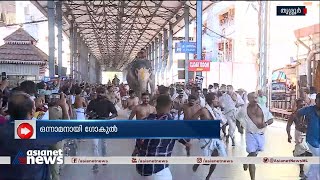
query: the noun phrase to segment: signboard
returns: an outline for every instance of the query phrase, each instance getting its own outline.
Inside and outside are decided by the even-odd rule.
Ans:
[[[176,41],[181,41],[185,40],[185,37],[173,37],[173,40]],[[194,38],[193,37],[189,37],[189,41],[193,41]]]
[[[192,54],[196,53],[196,42],[179,42],[175,44],[175,53],[192,53],[190,54],[194,53]]]
[[[210,71],[210,61],[206,60],[189,60],[189,64],[188,67],[189,71]]]

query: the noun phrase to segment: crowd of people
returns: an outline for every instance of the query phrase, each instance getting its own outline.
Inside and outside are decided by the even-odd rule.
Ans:
[[[157,92],[153,96],[147,92],[142,93],[139,98],[134,91],[124,84],[117,86],[111,84],[107,85],[79,82],[69,79],[58,79],[50,83],[42,82],[37,84],[32,81],[24,81],[17,87],[10,89],[8,85],[8,80],[2,79],[0,86],[0,156],[9,156],[13,159],[21,148],[30,149],[61,149],[64,140],[58,138],[54,140],[28,140],[22,141],[14,140],[14,130],[12,121],[30,119],[36,120],[69,119],[95,119],[114,120],[119,114],[119,110],[125,112],[126,118],[131,120],[135,119],[140,120],[221,120],[221,137],[217,139],[200,139],[199,144],[204,156],[227,156],[226,146],[231,139],[231,146],[236,146],[235,139],[236,130],[246,136],[246,150],[249,157],[256,157],[259,152],[264,150],[265,143],[265,130],[272,123],[274,119],[267,106],[267,100],[262,91],[248,93],[243,89],[235,90],[232,85],[227,85],[214,83],[207,88],[202,88],[194,84],[189,84],[185,86],[178,85],[172,85],[168,87],[162,85],[157,87]],[[319,130],[320,118],[320,94],[317,93],[312,104],[305,104],[304,98],[296,101],[296,111],[291,117],[288,122],[287,130],[289,143],[292,139],[290,132],[291,125],[295,122],[295,156],[319,156],[320,134]],[[132,156],[171,156],[176,140],[185,146],[187,156],[189,156],[193,140],[187,139],[137,139]],[[49,167],[45,165],[24,166],[0,165],[0,179],[59,179],[59,168],[55,166]],[[142,179],[172,180],[172,176],[168,164],[137,164],[136,168]],[[101,139],[93,139],[95,156],[106,156],[107,142]],[[319,178],[318,166],[310,166],[309,174],[305,175],[302,164],[300,170],[300,178],[305,179],[314,179]],[[243,164],[244,171],[249,169],[251,179],[255,180],[255,164]],[[209,180],[215,170],[216,164],[211,164],[206,179]],[[192,169],[196,172],[200,164],[195,164]],[[98,172],[98,165],[94,165],[93,170]]]

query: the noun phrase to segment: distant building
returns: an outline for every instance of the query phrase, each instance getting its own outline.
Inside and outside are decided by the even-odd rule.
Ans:
[[[5,38],[4,37],[5,44],[0,47],[0,72],[6,72],[9,79],[13,86],[22,81],[27,80],[31,80],[36,81],[41,79],[45,74],[46,69],[47,65],[48,57],[45,53],[36,46],[36,40],[22,28],[19,29]]]

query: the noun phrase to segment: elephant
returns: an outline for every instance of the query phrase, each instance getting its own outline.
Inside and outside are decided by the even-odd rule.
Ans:
[[[155,88],[154,81],[154,77],[151,63],[149,60],[143,59],[136,59],[127,66],[126,70],[127,74],[126,77],[129,87],[136,92],[136,95],[141,96],[141,94],[145,92],[149,92],[152,96],[154,93]],[[150,87],[150,91],[148,90]]]

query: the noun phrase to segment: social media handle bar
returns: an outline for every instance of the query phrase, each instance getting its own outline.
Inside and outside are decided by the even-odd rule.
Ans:
[[[73,139],[82,138],[80,139],[112,138],[116,139],[157,138],[220,138],[220,121],[217,120],[213,121],[202,121],[196,120],[184,121],[164,120],[166,121],[154,120],[134,120],[136,121],[128,120],[45,120],[37,121],[28,120],[24,121],[15,121],[15,139],[70,139],[75,138]]]

